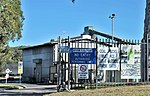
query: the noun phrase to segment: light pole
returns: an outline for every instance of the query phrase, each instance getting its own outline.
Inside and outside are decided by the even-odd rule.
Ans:
[[[112,18],[112,47],[114,47],[113,41],[114,39],[114,20],[115,14],[114,13],[110,16],[109,17],[111,20]],[[115,71],[112,70],[112,74],[111,72],[112,76],[114,82],[115,80]]]
[[[114,13],[110,16],[109,17],[111,20],[112,18],[112,46],[113,46],[114,34],[114,20],[115,14]]]

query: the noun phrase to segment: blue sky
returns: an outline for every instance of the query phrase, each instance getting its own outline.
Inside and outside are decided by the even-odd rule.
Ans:
[[[74,36],[78,36],[83,33],[83,31],[84,27],[89,25],[94,27],[94,29],[95,29],[108,34],[111,34],[111,18],[107,18],[113,13],[117,14],[116,15],[114,25],[114,35],[124,39],[132,39],[141,40],[143,36],[144,29],[144,25],[145,11],[146,0],[76,0],[74,5],[70,0],[21,0],[22,2],[22,9],[24,13],[25,18],[24,25],[22,33],[23,37],[20,40],[13,43],[10,43],[11,46],[30,45],[36,45],[48,42],[49,42],[51,38],[56,40],[58,36],[65,37],[70,36],[70,37]]]

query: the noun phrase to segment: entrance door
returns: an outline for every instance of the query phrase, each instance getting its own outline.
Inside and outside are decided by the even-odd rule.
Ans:
[[[39,82],[41,82],[42,78],[42,64],[41,63],[37,63],[36,66],[36,80],[37,84]]]

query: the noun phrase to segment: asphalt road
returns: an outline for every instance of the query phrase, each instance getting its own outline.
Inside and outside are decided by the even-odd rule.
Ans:
[[[2,89],[1,87],[0,91],[0,95],[5,96],[42,96],[47,94],[51,94],[52,93],[57,92],[56,87],[56,85],[45,85],[31,84],[22,83],[21,85],[22,85],[27,87],[23,89],[12,89],[10,90],[6,89]],[[16,85],[20,85],[19,83],[9,83],[7,84]]]

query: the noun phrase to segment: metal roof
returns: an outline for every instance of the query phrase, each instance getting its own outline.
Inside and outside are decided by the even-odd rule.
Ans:
[[[52,46],[58,43],[54,42],[48,42],[50,43],[45,43],[40,45],[30,46],[29,46],[21,49],[24,50],[34,48],[39,47],[48,46]]]

